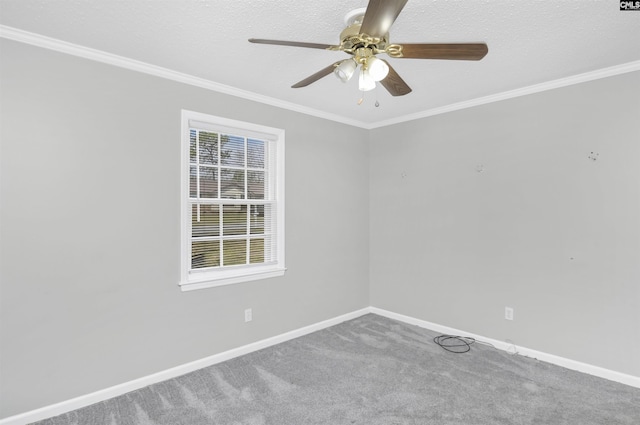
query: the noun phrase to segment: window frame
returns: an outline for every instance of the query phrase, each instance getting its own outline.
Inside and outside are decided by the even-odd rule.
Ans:
[[[182,109],[181,116],[181,183],[180,200],[181,210],[180,214],[181,228],[181,265],[179,285],[182,291],[195,290],[281,276],[286,272],[285,261],[285,223],[284,184],[284,160],[285,134],[284,130]],[[192,271],[191,245],[192,241],[192,203],[190,199],[190,130],[195,127],[203,130],[216,131],[225,135],[232,131],[234,135],[263,140],[270,145],[269,149],[276,149],[267,171],[275,181],[270,183],[269,200],[275,207],[275,230],[273,234],[275,241],[275,261],[267,264],[252,264],[225,266],[203,270]],[[271,159],[265,157],[265,169]],[[243,199],[249,204],[252,199]],[[229,198],[229,204],[234,201]],[[193,127],[191,123],[198,123]]]

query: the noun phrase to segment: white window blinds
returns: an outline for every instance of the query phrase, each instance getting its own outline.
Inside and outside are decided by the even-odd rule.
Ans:
[[[243,124],[213,117],[208,120],[183,118],[183,132],[188,140],[188,155],[184,155],[188,163],[188,193],[185,206],[188,211],[183,224],[186,264],[183,264],[183,286],[195,283],[211,286],[258,278],[265,273],[267,277],[284,270],[284,232],[283,201],[284,197],[283,172],[283,131],[274,129],[270,132],[251,124],[245,124],[246,128],[229,124]]]

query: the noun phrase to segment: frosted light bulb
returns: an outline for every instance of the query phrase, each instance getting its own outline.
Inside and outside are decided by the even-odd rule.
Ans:
[[[359,80],[359,90],[364,91],[368,91],[373,90],[376,86],[375,81],[371,76],[368,70],[363,68],[360,73]]]
[[[334,72],[337,77],[344,83],[351,79],[357,67],[357,63],[352,59],[348,59],[343,61],[335,68]]]
[[[369,58],[367,62],[367,66],[369,73],[371,77],[374,81],[380,81],[384,79],[388,75],[389,69],[388,65],[384,61],[377,58],[378,57],[372,56],[374,57]]]

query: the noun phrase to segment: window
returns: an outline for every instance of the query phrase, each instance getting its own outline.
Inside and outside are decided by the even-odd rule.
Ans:
[[[285,270],[284,259],[284,130],[283,130],[182,110],[182,231],[182,269],[180,286],[184,290],[198,289],[283,275]]]

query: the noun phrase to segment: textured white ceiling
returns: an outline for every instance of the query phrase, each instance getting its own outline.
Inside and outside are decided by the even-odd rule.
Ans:
[[[246,40],[251,37],[337,44],[346,12],[368,5],[366,0],[323,0],[314,2],[299,0],[93,0],[0,0],[0,24],[148,63],[262,95],[369,124],[397,118],[444,106],[613,66],[640,60],[640,12],[620,12],[618,0],[468,0],[464,1],[410,0],[390,31],[390,42],[486,42],[489,47],[489,54],[481,61],[448,61],[405,59],[388,60],[414,91],[407,96],[392,97],[381,87],[365,94],[365,102],[360,106],[356,78],[343,85],[332,74],[305,88],[291,89],[291,85],[344,57],[344,53],[302,48],[251,44]],[[380,107],[373,106],[377,97]]]

